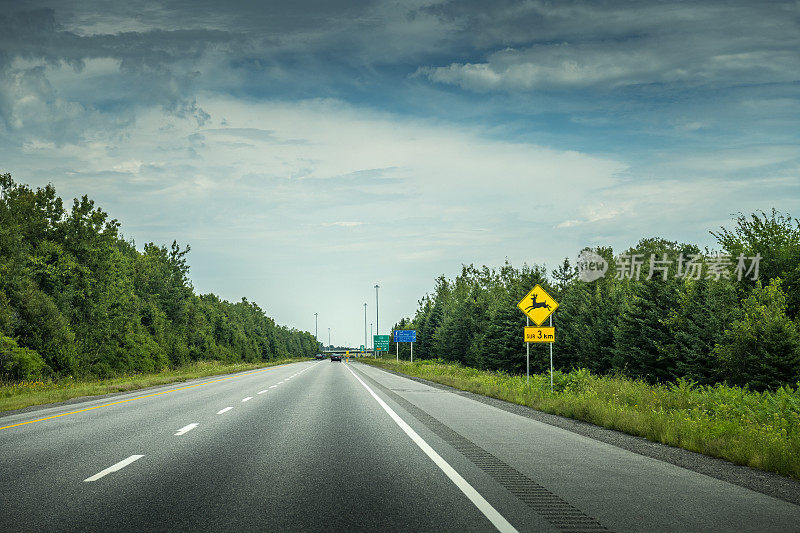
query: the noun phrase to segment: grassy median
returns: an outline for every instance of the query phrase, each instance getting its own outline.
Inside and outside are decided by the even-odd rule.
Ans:
[[[479,370],[437,361],[410,362],[362,358],[363,362],[464,390],[531,407],[540,411],[580,420],[674,446],[725,459],[732,462],[800,479],[800,387],[784,387],[772,392],[755,392],[725,385],[701,386],[682,380],[675,384],[651,385],[641,381],[615,376],[596,376],[585,370],[554,374],[554,393],[550,392],[550,373],[531,375],[530,386],[526,386],[525,376]]]
[[[201,361],[158,373],[136,374],[124,374],[114,378],[81,380],[73,379],[64,379],[57,381],[26,381],[10,383],[0,383],[0,412],[38,405],[60,402],[79,397],[94,396],[128,391],[216,375],[220,375],[307,360],[307,358],[290,358],[268,362],[227,364],[219,361]]]

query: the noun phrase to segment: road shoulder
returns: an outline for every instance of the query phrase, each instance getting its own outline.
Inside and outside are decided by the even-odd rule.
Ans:
[[[734,464],[727,461],[645,439],[585,422],[538,411],[528,407],[458,389],[421,378],[404,374],[396,371],[370,365],[369,367],[400,376],[486,404],[511,413],[553,426],[647,457],[662,461],[698,473],[770,496],[800,506],[800,482],[777,474]]]

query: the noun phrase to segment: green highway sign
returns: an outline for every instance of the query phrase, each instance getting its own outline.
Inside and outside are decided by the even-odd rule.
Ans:
[[[390,335],[373,335],[373,343],[375,350],[384,351],[389,351]]]

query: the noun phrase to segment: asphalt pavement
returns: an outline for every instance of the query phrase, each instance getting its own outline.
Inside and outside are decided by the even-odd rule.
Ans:
[[[25,412],[0,417],[0,531],[674,531],[800,531],[800,506],[786,501],[514,413],[460,394],[361,364],[324,361],[303,362]]]

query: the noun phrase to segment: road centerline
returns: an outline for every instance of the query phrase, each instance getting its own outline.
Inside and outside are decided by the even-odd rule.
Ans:
[[[295,363],[286,363],[252,371],[243,372],[230,376],[177,388],[150,394],[135,397],[81,409],[17,423],[0,427],[0,430],[53,419],[68,415],[80,413],[108,406],[116,405],[129,402],[136,400],[153,397],[177,391],[184,390],[209,384],[224,381],[238,377],[242,377],[289,365]]]

